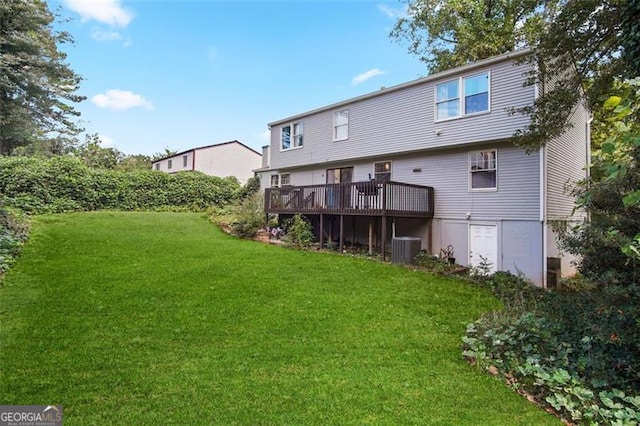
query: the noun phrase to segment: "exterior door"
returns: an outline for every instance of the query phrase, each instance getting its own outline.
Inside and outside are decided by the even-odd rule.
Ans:
[[[351,201],[349,189],[344,185],[335,185],[327,189],[327,203],[329,207],[340,208],[349,208],[351,205]],[[327,184],[340,184],[351,183],[353,178],[353,167],[348,167],[344,168],[327,169],[326,176]]]
[[[469,265],[473,267],[478,267],[484,262],[489,263],[489,272],[493,272],[497,271],[497,225],[473,225],[469,225],[470,242],[469,247],[470,251],[469,256]]]

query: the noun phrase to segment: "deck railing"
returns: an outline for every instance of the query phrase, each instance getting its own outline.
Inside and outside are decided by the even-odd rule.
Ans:
[[[270,213],[332,214],[355,215],[384,216],[433,217],[434,211],[433,201],[434,197],[432,187],[423,186],[390,181],[380,181],[373,180],[360,182],[301,186],[288,186],[280,188],[267,188],[265,194],[265,212]]]

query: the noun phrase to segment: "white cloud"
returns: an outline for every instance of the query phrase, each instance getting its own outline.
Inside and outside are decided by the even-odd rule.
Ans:
[[[355,86],[360,84],[376,76],[384,74],[384,72],[376,68],[374,68],[358,75],[352,79],[352,85]]]
[[[117,110],[124,110],[136,107],[143,107],[147,109],[153,109],[153,104],[140,95],[129,91],[125,91],[117,89],[110,89],[106,93],[93,96],[91,100],[96,105],[103,108],[107,108]]]
[[[95,20],[113,27],[125,27],[130,23],[133,18],[133,13],[123,8],[120,3],[120,0],[65,0],[65,4],[72,10],[78,13],[81,17],[83,21]]]
[[[406,8],[393,8],[386,4],[377,4],[377,9],[391,19],[397,19],[406,16],[407,12]]]
[[[102,134],[98,134],[98,137],[100,141],[102,146],[106,147],[111,148],[115,147],[115,140],[112,138],[108,136]]]
[[[99,28],[94,28],[91,34],[92,38],[97,41],[104,42],[121,41],[126,48],[132,44],[130,38],[123,36],[120,32],[112,30],[106,30]]]

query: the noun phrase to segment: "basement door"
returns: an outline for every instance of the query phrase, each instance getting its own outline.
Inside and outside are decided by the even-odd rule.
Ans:
[[[478,225],[470,224],[469,227],[470,242],[469,247],[470,251],[469,256],[469,265],[473,267],[478,267],[483,261],[483,257],[490,265],[490,272],[494,272],[497,271],[497,225]]]

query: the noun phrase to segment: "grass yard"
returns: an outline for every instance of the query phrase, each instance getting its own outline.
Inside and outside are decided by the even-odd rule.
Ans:
[[[198,214],[99,212],[35,217],[31,239],[19,261],[0,287],[0,404],[63,404],[65,425],[83,424],[381,424],[520,425],[559,424],[556,420],[495,380],[463,362],[460,347],[466,324],[498,304],[488,295],[459,282],[372,261],[327,253],[302,252],[228,237]]]

